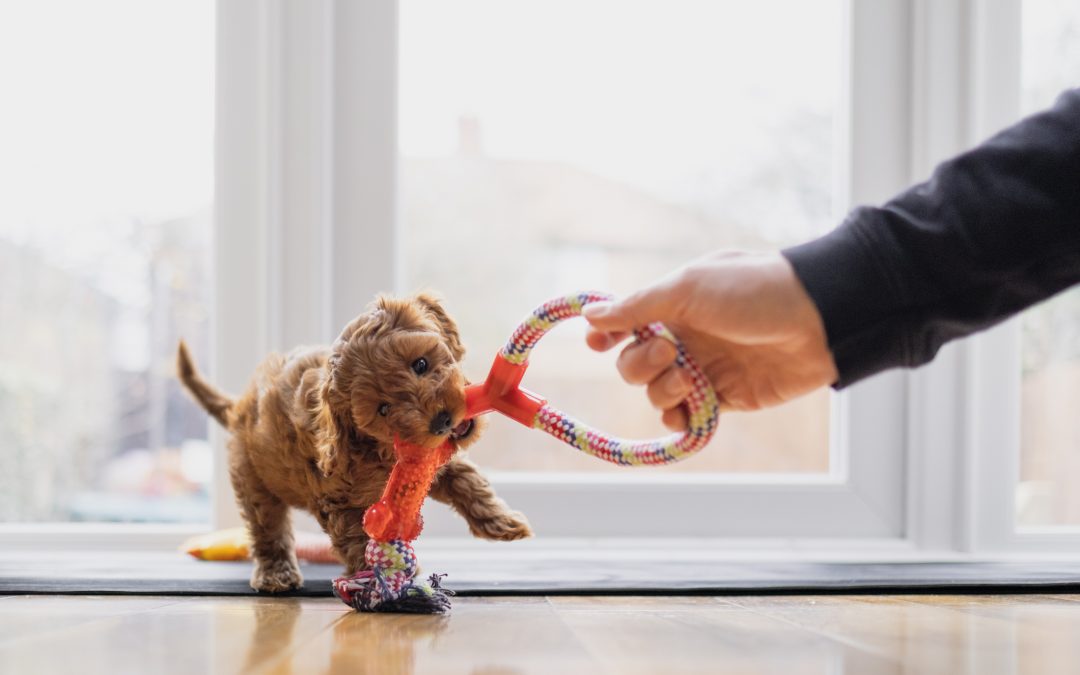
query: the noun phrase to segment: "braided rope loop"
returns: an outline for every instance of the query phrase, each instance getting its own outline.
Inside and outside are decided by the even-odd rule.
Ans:
[[[640,343],[652,338],[667,339],[677,348],[676,364],[691,376],[692,388],[686,402],[689,420],[688,428],[683,432],[652,440],[625,440],[601,432],[547,404],[543,405],[536,414],[532,426],[557,438],[585,453],[612,463],[626,466],[663,465],[681,460],[705,447],[716,431],[719,418],[719,404],[716,393],[700,368],[675,337],[663,324],[653,323],[634,331],[635,339]],[[550,300],[537,308],[517,327],[499,355],[515,365],[525,365],[532,350],[543,336],[561,321],[581,315],[583,308],[589,304],[614,300],[610,294],[597,292],[583,292]]]

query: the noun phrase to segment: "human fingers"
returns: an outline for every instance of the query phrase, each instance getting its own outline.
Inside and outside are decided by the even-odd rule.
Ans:
[[[662,415],[662,422],[669,430],[677,432],[687,430],[689,421],[687,413],[684,407],[681,405],[664,411]]]
[[[743,411],[747,409],[743,404],[747,382],[747,374],[730,361],[718,359],[704,367],[704,374],[712,386],[717,396],[721,412]]]
[[[602,352],[611,349],[631,335],[627,332],[608,332],[599,330],[590,326],[587,330],[586,337],[586,342],[589,347],[596,351]]]
[[[690,377],[683,369],[673,364],[648,384],[647,393],[649,399],[654,408],[661,410],[668,410],[676,407],[684,401],[689,394],[691,389]]]
[[[662,321],[675,317],[679,308],[683,306],[686,299],[677,282],[677,276],[670,276],[653,285],[614,302],[596,303],[586,306],[582,313],[594,328],[609,332],[628,332],[656,321]]]
[[[668,340],[661,338],[652,338],[641,343],[634,343],[626,347],[620,354],[615,365],[625,381],[632,384],[645,384],[652,381],[671,365],[675,360],[677,353],[675,346]]]

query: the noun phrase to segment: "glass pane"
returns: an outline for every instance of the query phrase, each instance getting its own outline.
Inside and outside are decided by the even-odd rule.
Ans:
[[[0,4],[0,82],[4,82],[4,103],[0,112],[0,288],[0,521],[208,521],[211,462],[205,414],[186,401],[173,379],[173,355],[178,337],[185,337],[204,362],[209,357],[210,243],[211,235],[214,5],[212,1],[51,0]]]
[[[1023,354],[1020,481],[1017,491],[1017,524],[1024,526],[1080,525],[1080,492],[1075,487],[1076,477],[1080,475],[1080,417],[1076,412],[1080,399],[1080,289],[1072,289],[1023,314]],[[1080,86],[1080,5],[1073,0],[1024,0],[1022,20],[1022,97],[1024,112],[1030,113],[1049,107],[1064,89]]]
[[[438,288],[461,325],[470,350],[470,374],[479,379],[515,324],[536,304],[552,296],[592,288],[627,293],[707,251],[727,247],[773,249],[811,237],[832,227],[833,124],[840,81],[841,11],[837,1],[770,0],[756,3],[678,2],[628,3],[604,0],[563,0],[540,2],[402,0],[400,14],[400,127],[403,252],[407,288]],[[561,408],[608,431],[635,438],[665,433],[641,390],[622,384],[613,366],[615,354],[598,356],[583,346],[584,323],[580,321],[559,327],[537,349],[525,382]],[[820,393],[765,413],[726,415],[713,446],[688,462],[660,470],[746,472],[827,472],[829,393]],[[487,467],[510,470],[603,471],[615,468],[581,455],[536,432],[495,418],[473,455]]]

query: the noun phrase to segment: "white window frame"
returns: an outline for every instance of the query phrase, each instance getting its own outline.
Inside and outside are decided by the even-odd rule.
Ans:
[[[945,347],[931,366],[912,373],[909,403],[912,412],[908,425],[911,433],[908,518],[911,540],[923,550],[942,550],[977,557],[1074,556],[1080,549],[1080,527],[1018,528],[1015,514],[1020,455],[1021,377],[1020,322],[1016,317],[993,329]],[[916,122],[913,138],[913,179],[925,179],[936,163],[978,143],[1020,118],[1021,0],[917,0],[914,5],[915,61],[913,106]]]
[[[240,318],[230,309],[217,313],[231,342],[219,342],[219,362],[230,364],[216,376],[228,387],[239,388],[248,379],[256,355],[303,341],[325,341],[377,291],[400,288],[401,268],[395,245],[397,10],[392,0],[357,3],[327,1],[310,3],[230,3],[221,23],[223,72],[234,69],[245,88],[221,90],[222,115],[237,115],[240,122],[233,135],[222,124],[220,213],[224,223],[247,222],[252,229],[218,241],[221,259],[231,259],[229,247],[259,241],[263,263],[252,260],[250,270],[219,269],[224,274],[242,274],[244,283],[223,288],[223,308],[253,297],[262,299],[259,315]],[[670,536],[769,539],[899,540],[903,535],[905,374],[892,372],[835,397],[830,474],[822,476],[774,475],[685,475],[654,477],[629,471],[613,475],[496,473],[491,476],[502,497],[528,514],[540,534],[564,537],[630,537],[662,532]],[[859,38],[850,41],[848,63],[877,63],[884,69],[850,68],[851,90],[840,127],[846,130],[840,164],[855,167],[836,182],[841,204],[881,200],[902,187],[908,179],[906,147],[891,139],[906,138],[907,37],[892,28],[908,9],[896,1],[879,12],[851,7]],[[427,510],[426,537],[465,535],[462,523],[437,506]],[[377,258],[385,264],[362,279],[346,279],[338,273],[350,267],[342,255],[347,250],[364,251],[364,261]],[[217,522],[237,523],[226,485],[219,484]],[[677,504],[681,513],[699,514],[673,522],[654,504]],[[227,182],[232,172],[249,190],[231,192]],[[351,194],[358,209],[342,213],[340,199]],[[375,178],[379,187],[357,197],[357,189]],[[285,285],[266,275],[270,269],[293,281]],[[321,308],[304,303],[311,297],[330,298]],[[304,269],[330,271],[330,275],[304,277]],[[341,143],[343,133],[367,142]],[[849,125],[847,119],[873,120],[873,124]]]
[[[379,291],[400,289],[402,276],[395,224],[397,211],[397,4],[395,0],[289,2],[285,0],[219,0],[215,236],[214,379],[228,390],[241,391],[264,353],[302,343],[325,343]],[[1014,323],[946,347],[932,365],[915,372],[888,372],[834,396],[829,475],[686,475],[492,474],[500,495],[530,516],[542,538],[618,539],[657,535],[714,539],[738,551],[847,551],[850,556],[963,557],[1080,550],[1080,531],[1017,532],[1013,516],[1019,441],[1019,332]],[[838,118],[837,220],[851,205],[880,202],[930,172],[933,165],[1016,119],[1019,103],[1019,0],[847,0],[844,68],[848,87]],[[63,533],[66,545],[160,546],[204,527],[0,525],[0,543],[41,548]],[[214,426],[216,457],[213,527],[239,524],[227,476],[222,433]],[[464,525],[441,507],[427,510],[426,539],[467,536]],[[673,504],[696,517],[673,523],[656,504]]]

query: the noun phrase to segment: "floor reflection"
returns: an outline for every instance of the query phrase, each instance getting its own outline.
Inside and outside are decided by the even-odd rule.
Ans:
[[[430,672],[458,672],[485,675],[588,672],[709,672],[888,675],[912,672],[1016,675],[1028,672],[1073,672],[1080,659],[1080,596],[910,596],[846,596],[633,597],[457,598],[452,615],[360,614],[328,599],[242,599],[177,603],[157,613],[134,612],[119,622],[103,622],[97,632],[65,637],[65,643],[100,656],[122,654],[131,672],[149,672],[148,665],[165,660],[178,672],[203,661],[216,672],[301,673],[348,673],[401,675]],[[64,654],[38,649],[41,643],[27,638],[0,656],[0,672],[39,672],[9,667],[31,663],[58,665]],[[204,656],[189,646],[208,633],[213,635],[217,648]],[[120,649],[139,635],[145,650]],[[101,672],[91,666],[78,672]]]
[[[390,675],[409,675],[415,671],[417,648],[428,645],[449,626],[451,619],[448,615],[372,614],[352,612],[342,617],[333,628],[333,642],[329,672]]]
[[[243,672],[252,672],[261,666],[273,663],[293,647],[296,624],[303,611],[300,598],[282,598],[255,603],[253,608],[254,626],[244,662]]]

